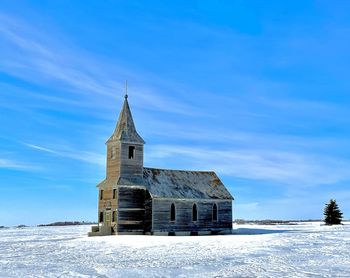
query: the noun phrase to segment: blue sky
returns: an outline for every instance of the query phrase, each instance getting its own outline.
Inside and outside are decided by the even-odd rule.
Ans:
[[[4,1],[0,3],[0,225],[37,224],[63,220],[95,220],[97,216],[97,190],[95,185],[105,177],[105,142],[113,131],[122,105],[124,80],[129,80],[129,101],[138,131],[145,140],[145,165],[151,167],[182,169],[215,170],[235,197],[234,218],[257,219],[299,219],[322,218],[323,205],[331,198],[336,198],[346,218],[350,218],[350,80],[348,76],[350,61],[350,3],[346,1],[88,1]]]

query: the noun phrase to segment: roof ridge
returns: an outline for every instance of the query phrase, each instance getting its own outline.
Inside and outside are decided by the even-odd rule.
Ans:
[[[215,171],[213,170],[192,170],[176,169],[171,169],[161,168],[147,167],[143,167],[144,169],[148,169],[152,170],[150,169],[165,171],[170,171],[187,172],[196,172],[211,173],[215,173]]]

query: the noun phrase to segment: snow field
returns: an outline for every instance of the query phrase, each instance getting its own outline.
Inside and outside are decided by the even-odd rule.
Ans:
[[[0,277],[350,277],[350,222],[342,226],[325,226],[320,223],[297,223],[297,225],[234,225],[233,234],[222,236],[165,237],[157,236],[113,236],[88,238],[86,235],[91,226],[39,227],[0,229]]]

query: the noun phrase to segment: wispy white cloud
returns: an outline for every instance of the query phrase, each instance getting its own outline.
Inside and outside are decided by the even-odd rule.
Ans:
[[[258,213],[261,212],[261,205],[257,202],[240,203],[235,201],[234,203],[233,201],[233,219],[241,219],[243,216],[248,215],[249,217],[249,219],[254,219],[259,218],[256,216],[260,214]]]
[[[31,144],[24,143],[25,146],[26,144],[26,146],[31,148],[34,149],[45,152],[56,154],[57,154],[59,153],[50,149],[46,148]]]
[[[3,43],[4,47],[3,55],[0,54],[0,67],[7,72],[31,82],[46,83],[58,82],[59,87],[83,98],[78,101],[69,102],[73,105],[81,106],[85,102],[90,103],[91,107],[105,106],[115,110],[114,100],[116,101],[119,92],[123,91],[123,79],[128,75],[138,81],[140,73],[131,73],[125,68],[120,67],[109,60],[87,52],[56,40],[43,30],[39,31],[27,22],[23,22],[0,12],[0,39]],[[184,101],[167,96],[163,93],[159,93],[156,89],[143,86],[134,85],[130,87],[131,94],[134,96],[133,105],[138,108],[188,115],[204,115],[205,107],[199,108],[193,104],[188,104]],[[261,98],[257,101],[267,109],[275,106],[296,114],[300,112],[321,115],[330,115],[335,113],[319,113],[325,110],[333,112],[323,103],[294,100],[282,101]],[[235,82],[241,92],[249,92],[252,98],[256,94],[266,93],[272,91],[277,92],[285,90],[288,85],[267,80],[259,80],[253,76],[239,76]],[[263,109],[256,109],[258,105],[250,100],[237,101],[237,91],[232,98],[215,100],[231,104],[225,106],[233,113],[241,113],[249,116],[264,117],[273,117]],[[210,99],[210,93],[200,95]],[[253,107],[247,107],[246,103],[254,103]],[[212,98],[221,98],[212,93]],[[182,87],[178,85],[172,83],[172,87]],[[197,25],[197,29],[204,28]],[[236,100],[236,104],[231,102]],[[54,98],[49,98],[54,101]]]
[[[303,215],[303,219],[323,219],[323,210],[325,203],[329,201],[331,198],[336,199],[340,207],[343,212],[348,212],[350,208],[350,190],[340,190],[331,186],[329,187],[324,187],[315,194],[315,190],[312,188],[308,188],[311,190],[305,190],[304,195],[270,197],[270,198],[263,200],[259,200],[258,206],[251,205],[244,203],[240,204],[239,201],[236,205],[236,209],[238,216],[243,215],[250,219],[255,218],[259,219],[266,218],[297,220]],[[347,218],[350,216],[345,214],[344,217]]]
[[[296,116],[301,117],[305,120],[305,116],[308,116],[307,119],[316,119],[319,121],[323,121],[326,119],[331,119],[333,123],[335,120],[343,122],[348,120],[348,116],[349,112],[347,107],[340,103],[335,103],[316,100],[312,101],[292,98],[275,98],[259,97],[258,100],[266,109],[273,109],[280,114],[284,111],[290,116]]]
[[[37,30],[27,22],[23,22],[19,20],[0,13],[0,42],[2,41],[4,48],[3,55],[0,54],[1,59],[0,67],[3,71],[28,81],[40,84],[50,83],[54,82],[64,90],[81,98],[80,102],[71,102],[72,105],[77,105],[81,106],[82,102],[89,102],[91,107],[95,107],[101,105],[105,107],[114,108],[111,99],[115,99],[123,94],[117,92],[124,92],[124,78],[132,76],[136,84],[138,79],[137,73],[131,73],[125,68],[119,67],[111,63],[111,61],[76,48],[71,45],[69,47],[56,40],[46,33]],[[155,89],[135,85],[130,87],[130,92],[134,97],[133,101],[136,107],[171,113],[177,113],[187,115],[198,114],[194,107],[190,107],[185,103],[177,99],[165,96],[156,92]]]
[[[272,150],[263,150],[235,149],[228,151],[191,147],[187,147],[176,145],[158,145],[149,147],[146,158],[152,163],[157,162],[171,161],[180,158],[187,162],[188,167],[200,169],[214,169],[222,174],[234,177],[255,180],[263,180],[286,185],[291,185],[295,187],[300,187],[327,184],[331,184],[346,180],[350,180],[350,173],[348,170],[350,167],[350,161],[324,156]]]
[[[21,170],[29,171],[32,170],[38,170],[41,168],[36,165],[29,164],[13,160],[9,159],[0,158],[0,168],[8,169]]]
[[[92,164],[96,164],[102,166],[106,165],[105,164],[105,156],[96,153],[85,151],[78,152],[70,150],[64,149],[66,150],[61,150],[53,149],[33,144],[23,143],[26,146],[30,148],[41,152],[45,152],[56,156],[72,159],[81,161]]]
[[[48,187],[46,188],[49,188],[57,190],[71,191],[72,189],[73,188],[69,185],[61,184],[51,184],[46,186]]]
[[[58,45],[55,47],[43,42],[43,39],[32,34],[37,30],[32,30],[25,26],[24,23],[9,21],[5,21],[1,14],[0,19],[3,24],[0,30],[3,39],[12,46],[11,50],[6,53],[10,56],[2,61],[2,66],[6,68],[10,73],[33,82],[40,82],[50,80],[58,81],[75,93],[82,94],[96,93],[102,95],[113,96],[113,91],[121,86],[118,82],[107,80],[100,80],[102,77],[96,72],[92,71],[93,65],[87,66],[85,62],[80,60],[80,55],[75,56],[68,49],[64,50],[64,46]],[[19,52],[23,52],[24,56],[17,56]],[[92,62],[91,56],[89,61]],[[57,50],[61,47],[61,51]],[[95,60],[94,65],[97,66]],[[50,41],[48,38],[46,41]]]
[[[321,135],[323,136],[312,134],[308,135],[286,134],[276,132],[252,131],[243,128],[235,129],[227,126],[191,125],[186,125],[173,122],[169,123],[161,120],[162,119],[150,119],[147,121],[151,121],[153,126],[158,128],[146,129],[143,132],[148,136],[159,136],[163,137],[165,141],[176,138],[181,140],[183,142],[193,142],[205,144],[211,143],[214,144],[220,143],[225,145],[228,149],[240,146],[255,148],[270,148],[272,144],[273,147],[279,150],[297,150],[309,151],[315,149],[321,149],[322,151],[333,148],[343,147],[348,145],[348,141],[344,138],[340,138],[332,135],[333,134]]]
[[[349,211],[350,205],[350,190],[342,190],[336,189],[331,186],[324,187],[315,194],[315,188],[304,188],[303,193],[285,196],[271,196],[267,199],[256,197],[255,201],[243,201],[238,198],[233,204],[234,218],[239,219],[239,218],[254,219],[277,219],[288,220],[311,219],[323,219],[323,214],[322,214],[325,203],[331,198],[336,199],[342,211]],[[344,215],[346,219],[350,216]]]

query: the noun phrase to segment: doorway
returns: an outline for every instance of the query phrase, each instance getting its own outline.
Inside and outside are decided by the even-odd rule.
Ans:
[[[111,226],[111,211],[106,211],[105,214],[105,218],[104,225],[107,226]]]

